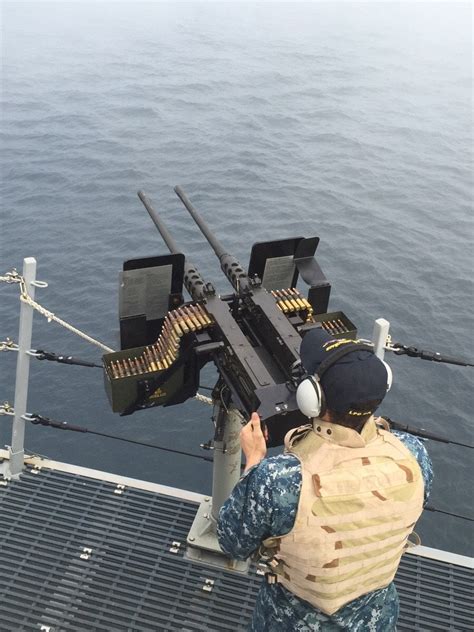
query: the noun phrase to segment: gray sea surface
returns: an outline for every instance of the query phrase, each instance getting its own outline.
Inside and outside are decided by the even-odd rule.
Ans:
[[[469,4],[237,3],[2,3],[2,189],[0,274],[22,266],[23,257],[34,256],[38,262],[38,277],[50,286],[35,293],[41,305],[113,348],[118,348],[118,276],[123,260],[168,252],[135,193],[146,190],[180,246],[222,293],[230,290],[209,247],[174,194],[173,186],[180,183],[227,249],[246,265],[252,242],[300,235],[321,237],[317,259],[333,285],[330,309],[344,311],[357,325],[361,336],[371,336],[374,318],[387,318],[394,341],[473,360],[473,171],[471,8]],[[105,432],[201,454],[199,444],[212,436],[209,407],[193,400],[173,408],[142,411],[124,419],[110,411],[100,370],[32,361],[28,411]],[[391,418],[474,444],[472,369],[389,355],[395,382],[380,411]],[[26,430],[26,449],[60,460],[202,492],[211,491],[211,465],[203,461],[97,437],[29,425]],[[429,441],[436,476],[431,505],[472,518],[473,450]],[[470,522],[426,511],[419,528],[424,545],[472,555]],[[100,361],[101,351],[60,327],[35,314],[33,347]],[[18,337],[18,287],[0,284],[0,340]],[[0,400],[13,401],[15,353],[1,353]],[[0,445],[10,443],[10,417],[0,417]],[[203,385],[212,385],[216,373],[209,367],[202,376]]]

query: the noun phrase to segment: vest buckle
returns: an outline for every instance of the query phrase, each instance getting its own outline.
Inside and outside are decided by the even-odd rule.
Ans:
[[[275,584],[279,582],[279,579],[277,574],[271,572],[267,572],[266,574],[265,572],[265,578],[268,584]]]

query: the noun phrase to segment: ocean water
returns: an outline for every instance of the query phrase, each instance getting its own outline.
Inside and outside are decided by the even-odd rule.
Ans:
[[[110,346],[118,349],[118,274],[125,259],[166,253],[166,249],[135,193],[144,188],[184,252],[223,293],[229,289],[215,258],[172,190],[180,183],[223,243],[245,264],[253,242],[298,235],[321,236],[318,260],[333,286],[330,308],[343,310],[357,325],[361,336],[370,336],[375,318],[387,318],[394,341],[473,360],[472,70],[471,11],[470,4],[236,3],[2,3],[2,188],[0,276],[13,267],[21,269],[23,256],[37,257],[39,279],[50,283],[46,290],[37,290],[37,300],[54,313]],[[175,408],[147,410],[123,419],[110,411],[99,370],[32,361],[28,410],[104,432],[200,453],[199,444],[212,436],[209,408],[193,400]],[[429,363],[414,358],[388,356],[396,379],[381,411],[394,419],[448,435],[453,439],[473,444],[472,369]],[[86,435],[28,426],[26,449],[61,460],[198,491],[210,492],[211,465],[203,461]],[[431,505],[472,517],[472,450],[429,441],[436,476]],[[419,530],[426,545],[472,555],[470,523],[430,512],[422,518]],[[33,347],[100,361],[100,350],[35,314]],[[0,284],[0,340],[18,337],[18,288]],[[15,353],[2,353],[0,399],[13,401]],[[0,444],[10,442],[10,418],[0,417]],[[201,378],[204,385],[212,385],[215,373],[208,367]]]

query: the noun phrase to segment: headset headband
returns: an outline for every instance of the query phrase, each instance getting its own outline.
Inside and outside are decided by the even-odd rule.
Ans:
[[[315,374],[320,381],[324,373],[341,359],[341,358],[350,353],[361,350],[370,351],[373,355],[374,351],[374,348],[368,344],[362,343],[355,343],[355,342],[344,346],[331,354],[326,359],[322,361],[317,370]]]

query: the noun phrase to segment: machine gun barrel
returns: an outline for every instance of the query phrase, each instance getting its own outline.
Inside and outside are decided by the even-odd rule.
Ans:
[[[209,283],[206,285],[196,267],[191,263],[186,261],[184,272],[184,283],[186,288],[190,295],[195,300],[203,299],[206,295],[214,293],[214,287]],[[180,253],[178,246],[153,207],[149,199],[143,191],[138,191],[138,196],[145,207],[151,218],[161,235],[171,253],[176,254]]]
[[[160,233],[165,243],[172,254],[180,253],[176,243],[153,207],[152,208],[151,202],[144,192],[140,190],[137,194],[150,216],[156,227]]]
[[[221,268],[236,291],[239,292],[249,287],[249,278],[247,273],[235,257],[228,253],[222,245],[212,233],[206,223],[193,206],[183,189],[179,185],[174,188],[176,193],[186,208],[213,249],[220,262]]]

